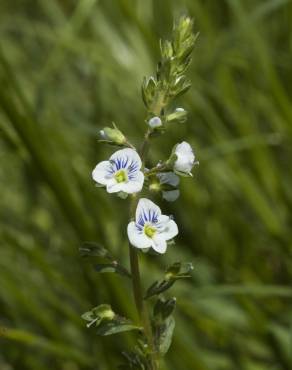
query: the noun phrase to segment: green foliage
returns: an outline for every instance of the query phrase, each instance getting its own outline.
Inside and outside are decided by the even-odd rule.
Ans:
[[[118,264],[117,262],[112,262],[114,263],[110,263],[96,264],[95,266],[95,270],[100,273],[105,273],[112,272],[117,273],[124,276],[131,278],[131,274],[123,267]]]
[[[96,332],[98,335],[105,336],[116,334],[127,331],[136,330],[141,330],[141,328],[132,324],[131,321],[123,317],[116,315],[112,310],[111,306],[107,304],[102,304],[96,307],[95,307],[89,311],[85,312],[82,316],[83,319],[88,322],[87,327],[93,326],[97,328]]]
[[[98,368],[112,370],[121,362],[120,351],[131,342],[132,333],[99,339],[94,328],[87,330],[79,313],[106,301],[127,317],[133,317],[128,292],[130,288],[128,279],[117,280],[113,274],[98,274],[84,263],[88,258],[78,258],[78,247],[83,240],[94,240],[103,245],[125,266],[128,258],[124,227],[125,213],[124,200],[111,201],[90,182],[90,174],[99,159],[108,155],[113,149],[96,145],[99,130],[115,121],[121,131],[129,133],[133,142],[145,131],[144,112],[139,93],[142,77],[151,75],[159,55],[157,39],[169,34],[173,17],[185,11],[195,19],[194,29],[200,31],[192,63],[186,74],[192,85],[181,104],[188,112],[188,122],[168,125],[169,135],[153,139],[153,155],[148,166],[156,166],[156,158],[166,159],[176,142],[188,136],[200,164],[193,180],[182,180],[180,201],[162,205],[175,215],[180,231],[176,244],[168,248],[167,261],[190,260],[194,262],[193,278],[174,284],[172,292],[180,302],[175,314],[177,323],[171,349],[165,358],[165,367],[169,370],[185,369],[204,370],[285,370],[291,368],[291,253],[292,177],[290,164],[292,107],[291,102],[291,23],[292,5],[290,0],[216,1],[207,0],[127,1],[62,0],[14,1],[1,0],[0,5],[0,82],[0,181],[1,192],[0,211],[0,328],[0,364],[0,368],[28,370],[50,369],[83,370]],[[141,269],[149,284],[160,276],[162,260],[145,255]],[[164,125],[168,124],[166,117],[175,111],[176,105],[163,116]]]
[[[94,265],[95,270],[100,273],[111,273],[111,272],[115,273],[131,278],[130,272],[124,267],[113,257],[109,251],[102,246],[94,242],[84,242],[79,249],[81,256],[86,257],[101,257],[111,262],[109,263],[99,263]]]
[[[118,367],[119,370],[126,370],[130,369],[139,370],[146,370],[147,368],[147,364],[145,360],[144,356],[139,353],[133,352],[123,352],[124,357],[126,358],[127,362],[126,364],[123,364]]]
[[[152,321],[154,336],[154,342],[157,350],[162,356],[166,354],[171,344],[174,330],[175,326],[175,321],[172,315],[176,305],[176,299],[174,298],[169,299],[165,300],[161,298],[159,298],[156,303],[154,307],[153,314],[153,323]]]
[[[177,262],[169,266],[165,272],[164,278],[162,280],[156,281],[148,288],[145,297],[145,299],[152,297],[152,296],[160,294],[167,290],[178,280],[191,277],[190,273],[193,269],[193,267],[191,263],[185,263]]]
[[[175,308],[176,304],[176,298],[173,298],[165,300],[160,298],[159,298],[155,304],[153,312],[154,320],[158,322],[167,318],[172,314]]]
[[[169,349],[171,344],[175,326],[175,321],[173,316],[170,316],[165,319],[165,321],[159,324],[156,324],[154,333],[155,337],[155,347],[156,345],[158,351],[161,355],[165,355]]]
[[[109,251],[102,246],[97,243],[93,242],[85,242],[81,245],[83,246],[79,248],[80,253],[82,257],[102,257],[107,259],[111,261],[114,261],[114,258]]]

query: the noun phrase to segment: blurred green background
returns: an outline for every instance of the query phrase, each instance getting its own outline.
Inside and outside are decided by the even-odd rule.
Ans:
[[[166,214],[174,214],[180,229],[176,244],[162,257],[142,255],[142,273],[145,287],[159,276],[168,263],[179,260],[194,262],[193,279],[176,285],[171,292],[178,300],[175,337],[163,368],[171,370],[288,370],[292,368],[292,261],[291,257],[292,159],[292,1],[286,0],[41,0],[0,1],[0,192],[0,370],[36,370],[43,369],[78,370],[94,369],[115,370],[121,359],[120,352],[132,344],[132,333],[102,339],[86,328],[79,315],[99,303],[110,302],[117,312],[129,316],[134,315],[129,282],[110,275],[101,277],[94,272],[91,264],[80,258],[78,248],[83,240],[101,242],[127,264],[126,214],[128,202],[108,195],[93,185],[91,171],[98,161],[105,159],[114,150],[97,144],[97,131],[113,121],[137,143],[145,130],[145,112],[140,95],[142,76],[153,74],[159,55],[158,38],[170,36],[173,19],[184,12],[195,18],[195,30],[200,32],[189,74],[193,87],[177,104],[190,112],[187,124],[171,127],[166,135],[153,141],[150,160],[165,159],[174,144],[186,138],[194,146],[199,163],[193,180],[181,180],[181,198],[172,205],[156,198]]]

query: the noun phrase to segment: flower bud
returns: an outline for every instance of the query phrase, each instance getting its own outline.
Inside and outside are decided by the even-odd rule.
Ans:
[[[103,319],[112,320],[115,316],[115,314],[111,309],[107,309],[109,310],[105,310],[102,314],[101,316],[102,318]]]
[[[126,139],[122,132],[114,125],[114,128],[106,127],[102,130],[99,131],[100,136],[103,140],[107,140],[112,142],[118,145],[121,145],[126,143]]]
[[[162,122],[160,118],[157,116],[153,117],[148,121],[148,123],[149,127],[153,129],[157,128],[162,126]]]
[[[176,145],[170,158],[169,161],[172,160],[173,168],[175,172],[181,175],[191,175],[191,170],[195,163],[195,156],[193,152],[192,147],[187,142],[183,142],[181,143]]]
[[[106,137],[106,135],[104,130],[100,130],[99,132],[99,136],[100,134],[101,139],[105,140],[109,139]]]
[[[115,316],[115,314],[112,309],[110,305],[106,304],[102,304],[92,310],[95,316],[100,318],[102,320],[112,320]]]
[[[174,112],[169,114],[166,118],[167,122],[175,122],[182,123],[186,121],[187,117],[187,111],[186,111],[182,108],[176,108]]]

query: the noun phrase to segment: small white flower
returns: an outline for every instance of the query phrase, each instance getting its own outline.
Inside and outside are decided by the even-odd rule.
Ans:
[[[183,173],[190,174],[191,170],[195,163],[195,156],[193,152],[192,147],[186,142],[182,142],[176,146],[174,154],[175,153],[177,157],[177,158],[174,164],[174,170]]]
[[[165,253],[167,246],[167,241],[175,237],[178,233],[178,228],[176,223],[168,216],[161,214],[160,208],[151,201],[145,198],[140,198],[136,211],[135,221],[130,222],[127,229],[128,237],[131,244],[135,247],[142,249],[144,249],[152,247],[157,253]]]
[[[142,164],[141,160],[137,152],[129,147],[115,152],[110,158],[109,161],[103,161],[98,164],[93,171],[92,174],[93,179],[99,184],[105,185],[107,192],[111,193],[122,192],[130,194],[141,191],[144,183],[144,174],[140,171]]]
[[[160,118],[156,116],[154,117],[153,117],[148,121],[148,125],[152,128],[156,128],[162,126],[162,122]]]
[[[185,112],[185,109],[180,107],[179,107],[174,110],[177,112]]]

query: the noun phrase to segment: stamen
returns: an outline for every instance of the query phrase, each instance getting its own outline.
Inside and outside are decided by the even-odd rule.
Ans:
[[[147,226],[146,224],[144,228],[144,232],[148,237],[152,238],[155,234],[156,232],[156,228],[149,224]]]
[[[124,182],[128,180],[128,178],[127,174],[125,170],[121,169],[122,170],[117,171],[114,176],[116,181],[119,183]]]

